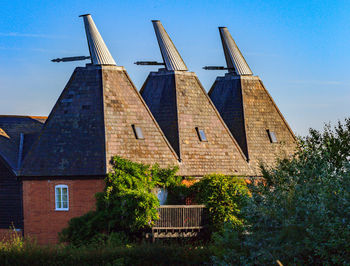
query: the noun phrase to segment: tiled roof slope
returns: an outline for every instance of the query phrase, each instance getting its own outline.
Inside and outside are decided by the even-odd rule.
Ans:
[[[131,82],[123,68],[115,66],[95,66],[91,65],[84,68],[80,67],[76,69],[53,109],[37,141],[29,152],[24,162],[21,172],[21,176],[62,176],[103,175],[107,173],[111,156],[117,155],[140,162],[148,163],[157,161],[163,165],[176,164],[176,157],[159,129],[152,119],[149,111]],[[143,131],[146,139],[136,140],[131,124],[139,125]]]
[[[295,136],[268,92],[259,78],[255,76],[239,76],[231,74],[226,74],[226,76],[217,78],[209,93],[209,95],[225,122],[247,156],[256,174],[260,174],[259,163],[263,162],[269,165],[273,165],[276,160],[276,156],[282,156],[292,154],[295,148]],[[268,135],[267,130],[274,132],[277,138],[278,143],[271,143]]]
[[[14,171],[18,170],[18,164],[22,161],[26,154],[26,152],[33,143],[34,141],[33,135],[34,136],[39,133],[47,117],[28,116],[8,115],[0,115],[0,155]],[[20,147],[21,138],[21,134],[23,134],[23,139],[22,150]],[[20,149],[22,152],[20,157]]]
[[[26,176],[59,176],[68,174],[73,175],[82,175],[87,174],[96,175],[105,173],[103,114],[102,76],[100,70],[96,68],[89,69],[78,67],[73,73],[70,79],[51,112],[37,141],[29,152],[24,162],[21,171],[21,175]]]
[[[249,159],[248,149],[247,144],[246,137],[245,126],[242,97],[241,83],[241,79],[230,79],[230,82],[225,82],[222,80],[217,79],[213,87],[215,90],[210,91],[210,96],[218,111],[233,135],[240,146],[246,157]],[[236,88],[238,89],[231,89]]]
[[[169,142],[178,155],[180,155],[179,138],[179,132],[177,120],[177,108],[175,80],[175,75],[157,75],[157,73],[151,72],[146,81],[147,89],[144,86],[141,90],[142,97],[144,97],[157,121],[161,127]],[[146,91],[150,92],[146,94]]]
[[[159,71],[150,73],[141,91],[142,95],[157,121],[182,161],[179,174],[189,176],[199,176],[215,172],[227,174],[250,174],[250,170],[243,154],[238,145],[232,136],[206,93],[200,83],[196,75],[192,72],[168,71],[161,70]],[[200,141],[195,127],[204,130],[208,141]]]
[[[138,162],[149,164],[153,164],[157,162],[160,166],[165,167],[178,164],[178,157],[167,140],[137,89],[131,81],[124,68],[120,67],[105,66],[102,73],[103,77],[104,99],[104,116],[106,143],[106,152],[107,164],[112,156],[117,155]],[[144,139],[136,139],[135,135],[132,128],[133,125],[140,127],[144,135]]]

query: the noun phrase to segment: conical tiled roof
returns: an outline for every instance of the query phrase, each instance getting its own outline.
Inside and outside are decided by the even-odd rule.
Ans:
[[[141,94],[149,107],[161,128],[181,160],[180,170],[179,174],[189,176],[199,176],[211,173],[218,172],[228,174],[249,174],[250,172],[247,162],[243,153],[218,113],[199,81],[196,75],[192,72],[161,70],[157,72],[151,72],[141,90]]]
[[[227,69],[228,68],[230,72],[234,72],[238,75],[251,75],[253,74],[247,63],[236,44],[231,35],[226,27],[219,27],[219,30],[222,43],[226,61],[227,65]]]
[[[86,67],[77,67],[51,112],[36,142],[26,157],[21,172],[21,176],[41,176],[50,177],[69,176],[73,178],[83,176],[98,176],[103,177],[110,169],[110,157],[117,155],[138,162],[149,164],[157,162],[164,167],[177,164],[177,156],[170,145],[123,67],[87,65]],[[137,137],[136,133],[143,135]]]
[[[226,124],[244,152],[256,174],[260,174],[259,164],[262,162],[272,166],[278,157],[293,154],[295,147],[295,136],[270,95],[259,78],[251,75],[243,75],[251,72],[238,69],[236,61],[240,61],[246,70],[250,69],[249,68],[235,43],[230,46],[235,49],[238,56],[234,61],[227,53],[228,48],[224,46],[225,41],[223,39],[223,45],[228,66],[231,59],[235,69],[242,72],[236,73],[229,73],[222,77],[218,77],[209,92],[209,95]],[[226,41],[233,42],[226,28],[220,28],[221,37],[226,36]]]

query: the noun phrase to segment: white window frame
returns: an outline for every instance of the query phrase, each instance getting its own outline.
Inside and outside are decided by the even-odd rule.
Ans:
[[[69,189],[67,185],[56,185],[55,188],[55,210],[58,211],[68,211],[69,209]],[[67,206],[65,209],[63,206],[62,193],[63,188],[66,188],[67,190]],[[61,194],[61,199],[60,197],[59,201],[57,199],[57,189],[60,189],[61,191],[60,196]],[[58,207],[58,202],[59,202],[61,202],[61,205],[62,207]]]

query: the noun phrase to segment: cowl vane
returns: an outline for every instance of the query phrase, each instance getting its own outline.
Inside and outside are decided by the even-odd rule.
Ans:
[[[226,61],[229,72],[234,72],[238,75],[253,75],[253,74],[242,54],[239,49],[228,30],[226,27],[219,27],[219,30],[222,43],[224,51]]]
[[[82,15],[79,17],[83,17],[85,28],[91,59],[92,64],[95,65],[116,65],[116,63],[113,58],[109,51],[100,34],[90,14],[84,14],[86,15]]]
[[[168,71],[188,71],[187,67],[184,62],[172,41],[159,20],[152,20],[155,32],[161,52],[165,66]]]

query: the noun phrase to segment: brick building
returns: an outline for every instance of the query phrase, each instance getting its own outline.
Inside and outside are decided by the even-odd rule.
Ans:
[[[164,167],[179,166],[179,175],[200,177],[213,172],[251,176],[260,175],[255,164],[260,158],[271,164],[275,155],[281,148],[269,134],[274,132],[277,142],[288,142],[287,153],[291,153],[294,136],[257,76],[247,77],[231,71],[225,78],[218,78],[208,96],[195,74],[189,71],[168,35],[159,21],[153,22],[165,67],[156,72],[151,72],[139,94],[124,68],[116,65],[90,15],[83,15],[91,61],[86,67],[77,67],[71,77],[47,119],[43,117],[0,116],[0,233],[7,230],[11,224],[24,231],[24,235],[35,238],[42,244],[58,242],[57,234],[66,226],[69,219],[81,215],[94,208],[94,194],[104,188],[104,178],[110,169],[110,158],[115,155],[135,161],[150,164],[157,163]],[[260,125],[266,119],[272,122],[266,124]],[[256,97],[261,100],[255,102]]]

